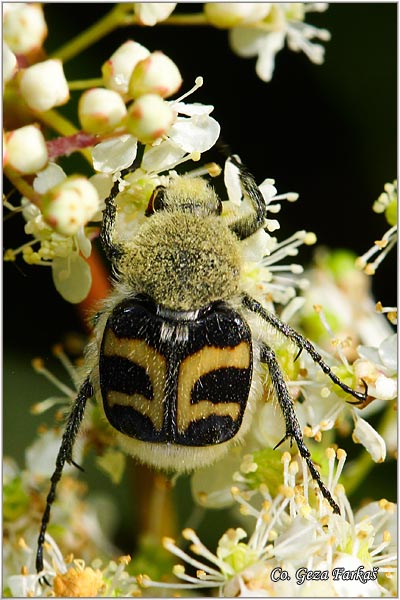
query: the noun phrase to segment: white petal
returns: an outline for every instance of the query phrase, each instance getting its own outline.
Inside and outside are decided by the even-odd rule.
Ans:
[[[374,462],[379,463],[384,461],[386,456],[386,448],[385,441],[369,423],[357,415],[354,410],[353,415],[355,426],[352,436],[355,443],[361,443],[369,453]]]
[[[380,587],[377,581],[363,581],[362,576],[357,578],[356,576],[351,580],[340,576],[340,572],[336,581],[334,580],[332,584],[336,592],[339,597],[349,597],[353,598],[362,597],[381,597]],[[370,569],[364,566],[362,562],[355,556],[349,554],[341,553],[334,561],[332,567],[334,569],[343,569],[343,572],[350,572],[356,574],[358,568],[362,569],[364,572]]]
[[[382,363],[391,374],[395,374],[397,371],[397,334],[393,334],[386,339],[382,342],[379,348],[379,353]]]
[[[259,188],[263,196],[266,203],[267,204],[270,202],[273,197],[277,195],[277,190],[275,186],[273,185],[274,181],[275,180],[267,179],[260,184]]]
[[[137,151],[137,139],[130,135],[123,135],[117,139],[109,140],[102,142],[94,147],[92,151],[93,168],[97,171],[105,173],[113,173],[121,170],[131,165],[136,157]]]
[[[190,119],[178,119],[176,123],[169,129],[168,134],[172,141],[188,153],[197,152],[204,152],[212,147],[218,139],[220,132],[220,127],[217,120],[205,115],[195,116]]]
[[[244,240],[241,245],[243,257],[246,261],[257,262],[261,261],[265,255],[267,246],[270,236],[265,230],[261,229],[249,237]]]
[[[154,26],[158,22],[165,20],[173,11],[175,9],[176,3],[164,2],[142,2],[140,3],[134,3],[134,7],[135,13],[142,24],[149,26]]]
[[[214,105],[206,105],[199,103],[193,103],[189,104],[182,102],[171,102],[171,105],[174,110],[180,114],[183,114],[187,116],[202,115],[209,115],[214,109]]]
[[[38,576],[32,574],[30,575],[12,575],[7,578],[7,584],[11,592],[11,596],[17,598],[30,597],[35,597],[40,594],[40,585],[38,580]]]
[[[159,172],[172,168],[185,156],[186,152],[179,147],[178,147],[169,140],[165,140],[160,144],[152,147],[146,151],[143,157],[141,165],[144,170],[148,172]]]
[[[296,517],[284,533],[280,535],[274,547],[275,556],[278,561],[298,558],[299,554],[303,553],[307,546],[305,540],[309,541],[310,547],[315,534],[317,523],[311,520],[309,521],[302,517]]]
[[[257,30],[253,28],[239,27],[235,27],[229,31],[229,42],[232,49],[235,53],[242,57],[250,57],[258,55],[262,47],[264,39],[267,34],[263,31]]]
[[[41,194],[45,193],[50,189],[57,185],[67,178],[67,176],[61,167],[55,163],[49,163],[46,168],[39,172],[35,178],[33,183],[33,187],[35,191]]]
[[[80,227],[82,228],[77,232],[76,236],[79,248],[82,254],[86,259],[90,256],[92,247],[91,245],[91,241],[86,237],[84,227]]]
[[[53,431],[50,430],[43,433],[37,438],[35,440],[33,444],[26,449],[25,454],[26,468],[32,476],[37,476],[45,478],[49,478],[53,474],[56,457],[60,446],[61,440],[60,436]],[[74,468],[66,464],[65,468],[68,470]]]
[[[240,206],[242,201],[242,191],[240,183],[239,172],[237,167],[228,159],[225,164],[224,173],[224,181],[228,194],[229,199],[235,206]]]
[[[79,254],[72,254],[66,257],[56,257],[52,263],[52,271],[54,286],[63,298],[72,303],[78,303],[84,300],[90,291],[92,280],[90,267],[86,261]]]
[[[358,352],[360,357],[367,360],[375,365],[377,365],[380,363],[380,359],[379,355],[378,348],[370,346],[366,346],[360,345],[357,349]]]
[[[256,72],[262,81],[269,81],[271,80],[275,64],[275,54],[283,48],[285,36],[283,32],[274,32],[268,34],[265,39],[256,64]]]
[[[379,375],[375,382],[375,394],[378,399],[385,400],[391,400],[397,397],[397,384],[395,380],[389,378],[384,375]]]

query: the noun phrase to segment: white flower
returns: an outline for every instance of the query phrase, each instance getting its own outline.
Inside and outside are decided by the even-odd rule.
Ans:
[[[5,140],[5,164],[22,174],[32,174],[42,169],[46,164],[48,160],[48,155],[45,138],[39,128],[34,125],[27,125],[13,131],[6,133]]]
[[[97,191],[91,183],[84,176],[73,175],[65,179],[55,186],[47,190],[42,199],[42,213],[46,222],[52,226],[59,234],[70,236],[76,234],[91,219],[98,209],[99,202]]]
[[[45,568],[41,574],[28,574],[26,566],[21,574],[7,576],[7,582],[13,597],[49,597],[49,592],[56,597],[131,597],[138,594],[138,587],[136,583],[136,578],[129,575],[126,569],[131,560],[130,556],[120,556],[117,561],[112,560],[104,566],[99,558],[95,558],[88,567],[83,559],[75,558],[71,554],[68,559],[64,559],[60,550],[53,538],[47,533],[45,549],[50,560],[45,560]],[[25,553],[33,555],[33,550],[25,543]],[[51,587],[39,582],[43,576]]]
[[[157,94],[163,98],[166,98],[174,94],[180,87],[182,83],[182,78],[178,68],[172,60],[162,52],[156,51],[138,62],[134,68],[129,81],[128,90],[128,94],[135,99],[145,94]]]
[[[324,49],[320,44],[310,42],[313,37],[326,41],[330,39],[330,35],[328,31],[311,26],[304,22],[304,14],[309,11],[316,10],[321,11],[327,8],[327,4],[287,3],[273,3],[271,9],[265,18],[252,27],[238,26],[230,30],[229,35],[231,47],[239,56],[248,57],[257,56],[256,69],[257,75],[264,81],[270,81],[274,68],[275,56],[283,47],[286,41],[291,50],[304,52],[312,62],[319,64],[323,63]]]
[[[17,69],[17,59],[15,55],[11,50],[7,44],[3,41],[3,72],[4,84],[10,80],[11,80],[15,73]]]
[[[96,145],[92,150],[93,168],[100,173],[107,174],[116,173],[126,168],[132,164],[137,154],[138,139],[128,134],[127,134],[114,139],[106,140]]]
[[[41,47],[47,35],[47,28],[43,13],[42,5],[35,3],[15,3],[3,3],[3,32],[4,40],[15,54],[26,54]]]
[[[262,20],[267,16],[271,9],[271,3],[237,2],[214,2],[205,4],[204,9],[205,15],[207,19],[213,26],[221,28],[230,28],[236,26],[256,23]]]
[[[166,549],[194,569],[194,575],[188,574],[182,564],[176,565],[172,571],[180,581],[172,584],[152,581],[147,575],[137,579],[146,588],[199,590],[203,588],[216,588],[221,597],[232,597],[248,595],[290,597],[299,596],[318,597],[344,595],[387,595],[391,581],[383,578],[378,582],[373,576],[366,587],[359,578],[350,589],[343,589],[343,583],[334,581],[333,568],[358,569],[365,572],[395,575],[396,554],[391,543],[391,532],[395,526],[396,506],[384,500],[370,504],[358,514],[354,516],[342,486],[337,484],[345,459],[345,452],[337,451],[339,463],[335,474],[335,451],[329,450],[329,475],[328,486],[336,487],[336,495],[342,515],[333,514],[318,494],[317,504],[310,505],[308,485],[304,480],[299,486],[296,476],[298,472],[297,463],[291,463],[288,453],[283,456],[284,471],[283,476],[284,482],[275,498],[271,497],[266,486],[261,484],[257,493],[241,492],[234,487],[232,493],[252,532],[247,536],[243,528],[229,529],[220,539],[215,554],[207,548],[192,529],[185,529],[182,533],[184,538],[191,542],[191,554],[180,549],[172,538],[165,538],[163,544]],[[319,581],[308,581],[304,575],[307,571],[322,571],[327,575]],[[290,577],[280,579],[278,574],[284,570]]]
[[[128,131],[141,142],[145,144],[151,144],[166,134],[175,119],[176,114],[169,104],[162,99],[158,94],[150,93],[142,95],[129,106],[126,124]]]
[[[198,104],[188,104],[181,101],[183,97],[175,101],[171,101],[167,104],[177,115],[175,122],[167,129],[163,138],[157,139],[155,144],[150,147],[146,148],[141,166],[151,177],[158,172],[170,170],[189,159],[195,158],[198,160],[200,154],[211,148],[217,141],[220,131],[220,127],[216,120],[210,116],[214,106]],[[111,173],[117,173],[131,164],[136,156],[137,144],[137,138],[125,135],[113,141],[100,142],[92,151],[95,169],[100,172]],[[183,96],[185,97],[202,85],[202,78],[197,78],[195,87]]]
[[[125,96],[128,91],[129,80],[137,63],[145,58],[150,54],[149,50],[140,44],[132,40],[128,40],[120,46],[102,66],[102,73],[104,82],[107,87]]]
[[[175,8],[177,3],[165,2],[142,2],[140,3],[134,3],[134,8],[135,14],[138,18],[141,24],[149,26],[154,26],[155,24],[168,18]]]
[[[89,293],[92,283],[92,279],[90,267],[83,257],[76,253],[72,253],[65,257],[55,257],[52,262],[52,272],[53,282],[56,289],[63,298],[69,302],[75,304],[83,301]]]
[[[383,400],[393,400],[397,395],[397,334],[393,334],[382,341],[378,347],[364,346],[360,346],[357,348],[360,358],[355,361],[354,366],[355,371],[360,379],[364,379],[368,385],[370,395]]]
[[[356,263],[359,268],[363,269],[366,274],[373,275],[380,264],[397,242],[397,205],[398,201],[397,180],[392,183],[386,183],[384,187],[384,191],[375,202],[372,209],[377,213],[385,213],[386,218],[391,227],[382,237],[380,240],[375,241],[373,246],[366,252],[358,258]],[[378,255],[371,263],[370,260],[374,255]]]
[[[96,134],[102,134],[111,132],[121,124],[127,113],[126,106],[120,95],[115,91],[103,88],[93,88],[83,93],[80,98],[78,106],[78,114],[80,122],[84,131]]]
[[[303,271],[301,265],[296,263],[284,264],[278,264],[288,258],[292,258],[298,254],[298,249],[302,244],[311,245],[317,240],[313,232],[299,231],[289,238],[280,242],[269,233],[280,228],[279,222],[275,219],[265,218],[265,229],[260,230],[241,243],[241,250],[243,258],[242,285],[251,294],[269,303],[269,308],[272,308],[272,302],[286,304],[296,296],[296,288],[304,288],[307,284],[306,280],[298,277]],[[222,215],[230,221],[249,211],[249,198],[243,197],[238,176],[238,170],[228,158],[225,165],[224,178],[228,193],[229,201],[223,203],[223,211]],[[278,195],[274,179],[265,179],[259,187],[265,201],[267,212],[275,215],[281,210],[281,200],[292,202],[297,200],[298,194],[292,192]]]
[[[55,287],[66,300],[73,303],[81,302],[88,294],[92,283],[90,267],[85,259],[89,257],[91,253],[90,229],[86,230],[84,225],[88,219],[102,216],[98,213],[99,205],[99,198],[95,187],[84,179],[84,185],[79,192],[72,181],[72,193],[75,202],[83,190],[83,202],[79,212],[83,221],[71,236],[58,233],[45,221],[44,216],[40,209],[25,198],[21,199],[22,213],[26,221],[25,233],[34,238],[15,250],[6,250],[5,260],[15,260],[16,255],[21,252],[25,261],[29,264],[37,264],[51,266]],[[64,184],[67,179],[62,169],[57,165],[51,163],[34,179],[33,186],[35,191],[44,195]]]
[[[338,335],[342,341],[347,337],[353,341],[352,346],[346,349],[346,355],[355,360],[355,349],[358,342],[371,346],[377,346],[393,331],[387,320],[377,313],[371,293],[371,286],[369,278],[355,267],[355,258],[350,252],[342,250],[332,250],[328,252],[318,248],[315,257],[315,265],[307,273],[310,284],[305,291],[305,303],[302,316],[303,325],[310,337],[324,347],[331,348],[331,339]],[[322,306],[323,310],[316,312],[315,306]]]
[[[66,103],[69,99],[69,90],[68,83],[65,77],[61,61],[56,59],[51,59],[35,64],[29,67],[22,72],[19,82],[20,90],[22,96],[29,107],[36,111],[43,112],[55,107]]]

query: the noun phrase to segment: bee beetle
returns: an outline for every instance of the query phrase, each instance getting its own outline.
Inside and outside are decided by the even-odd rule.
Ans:
[[[336,513],[339,507],[322,481],[305,444],[293,404],[273,350],[268,343],[265,324],[278,330],[302,350],[306,351],[334,383],[361,402],[365,401],[367,389],[362,393],[347,386],[334,374],[311,343],[244,291],[242,280],[242,261],[241,242],[265,226],[267,212],[264,199],[253,177],[236,156],[230,159],[237,170],[242,193],[251,207],[249,213],[230,222],[221,217],[222,202],[213,189],[203,178],[186,176],[171,178],[168,185],[155,188],[146,212],[148,218],[131,241],[119,241],[115,236],[117,181],[106,201],[100,239],[116,277],[114,289],[98,315],[94,338],[87,351],[87,375],[80,388],[68,419],[57,458],[40,530],[36,561],[37,572],[43,571],[43,545],[57,486],[65,463],[73,463],[72,452],[88,399],[95,398],[99,403],[121,446],[134,457],[155,468],[182,472],[209,465],[224,456],[232,446],[240,442],[248,431],[257,405],[261,401],[263,380],[261,365],[267,365],[272,387],[283,414],[286,431],[283,440],[295,441],[322,493]],[[132,167],[120,173],[123,177]]]

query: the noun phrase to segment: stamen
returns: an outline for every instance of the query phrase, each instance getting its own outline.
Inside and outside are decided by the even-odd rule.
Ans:
[[[78,372],[76,368],[65,353],[61,345],[58,344],[53,347],[53,353],[58,359],[67,372],[74,383],[78,388],[80,381],[80,377],[78,376]]]
[[[187,97],[196,91],[201,87],[202,87],[203,83],[204,82],[203,77],[199,76],[195,78],[195,85],[187,92],[177,99],[173,101],[172,105],[176,103],[180,102]]]
[[[63,393],[68,397],[74,399],[76,395],[76,391],[72,390],[62,382],[55,376],[46,368],[44,366],[42,359],[38,358],[32,360],[32,365],[36,372],[42,375]]]
[[[179,548],[171,538],[164,538],[162,543],[165,549],[180,558],[188,564],[189,564],[196,568],[217,576],[218,576],[220,572],[207,565],[193,558],[185,552]],[[222,562],[220,561],[206,549],[208,551],[203,556],[208,559],[215,564],[220,567]],[[199,541],[201,546],[200,539]]]

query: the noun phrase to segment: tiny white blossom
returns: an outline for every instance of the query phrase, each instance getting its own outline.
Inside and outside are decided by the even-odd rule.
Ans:
[[[111,132],[116,128],[121,125],[127,113],[126,106],[120,95],[115,91],[103,88],[94,88],[84,92],[80,98],[78,106],[78,116],[83,129],[85,131],[96,134],[102,134]]]
[[[134,11],[141,24],[149,26],[153,26],[157,23],[168,18],[175,8],[177,3],[165,2],[156,2],[158,3],[150,2],[141,2],[137,3],[134,3]]]
[[[32,174],[42,169],[46,164],[48,160],[48,153],[44,136],[38,127],[34,125],[27,125],[17,129],[6,133],[5,140],[5,154],[4,159],[5,165],[9,166],[21,174]]]
[[[304,16],[307,11],[317,10],[321,11],[327,9],[327,4],[285,3],[273,3],[271,8],[266,17],[259,22],[259,28],[256,23],[251,27],[242,26],[234,27],[229,31],[231,48],[240,56],[247,57],[257,56],[256,69],[257,75],[264,81],[270,81],[274,70],[275,56],[283,47],[286,41],[291,50],[304,52],[312,62],[319,64],[323,63],[324,49],[320,44],[310,42],[313,37],[326,41],[330,39],[329,31],[314,27],[304,22]]]
[[[150,55],[149,50],[137,42],[132,40],[128,40],[120,46],[102,66],[102,73],[104,82],[107,87],[125,96],[128,91],[129,80],[137,63]]]
[[[252,24],[262,20],[267,16],[271,9],[272,4],[264,2],[257,3],[251,2],[214,2],[210,3],[206,3],[204,7],[205,16],[211,24],[219,28],[230,28],[235,26]]]
[[[9,47],[7,43],[3,42],[3,74],[4,84],[11,80],[17,70],[17,59],[15,55]]]
[[[151,93],[142,95],[129,106],[126,122],[126,126],[129,132],[143,143],[147,144],[151,144],[166,134],[175,119],[176,115],[170,104],[166,102],[158,94]]]
[[[20,90],[22,96],[29,107],[36,111],[43,112],[60,105],[65,104],[68,100],[70,95],[67,81],[65,77],[61,61],[56,59],[50,59],[30,66],[21,73],[19,82]]]
[[[363,445],[369,453],[373,461],[377,463],[384,462],[386,455],[386,446],[384,440],[367,421],[363,419],[354,411],[353,416],[355,422],[355,426],[352,435],[354,441]]]
[[[284,264],[278,264],[288,258],[292,258],[298,254],[298,249],[302,244],[311,245],[317,240],[313,232],[299,231],[289,238],[281,242],[269,234],[280,228],[279,221],[266,217],[265,222],[265,229],[260,230],[242,242],[241,250],[244,261],[242,271],[243,286],[252,294],[261,299],[269,298],[269,303],[275,302],[286,304],[296,296],[296,288],[303,288],[306,284],[306,280],[297,278],[303,271],[301,265],[296,263]],[[247,214],[249,210],[249,198],[242,194],[240,183],[238,176],[238,170],[228,158],[225,165],[224,178],[228,193],[229,201],[223,203],[223,216],[230,220],[236,218],[241,214]],[[292,202],[297,200],[299,194],[291,192],[278,195],[274,179],[266,179],[259,186],[260,191],[263,196],[268,213],[275,215],[281,210],[281,200]]]
[[[136,157],[138,140],[132,136],[127,134],[117,138],[103,141],[95,146],[92,150],[92,155],[93,165],[95,170],[104,174],[110,174],[115,173],[131,165]]]
[[[174,94],[180,87],[182,83],[182,77],[177,66],[170,58],[160,51],[156,51],[138,62],[134,68],[129,81],[128,90],[128,94],[135,99],[145,94],[157,94],[163,98],[166,98]]]
[[[384,187],[384,191],[373,204],[373,210],[377,213],[384,213],[387,221],[391,226],[379,240],[375,241],[373,246],[366,252],[358,258],[356,263],[359,268],[364,270],[367,275],[373,275],[381,263],[392,249],[397,243],[397,208],[398,200],[397,179],[391,183],[386,183]],[[370,258],[377,256],[372,262]]]
[[[26,234],[32,236],[31,240],[15,250],[6,250],[5,260],[15,260],[16,255],[21,252],[26,263],[31,264],[38,264],[51,267],[53,280],[57,291],[68,301],[75,303],[81,302],[88,294],[92,283],[90,267],[85,259],[91,255],[91,242],[89,238],[90,232],[85,230],[83,223],[77,229],[73,228],[74,233],[70,235],[65,235],[58,233],[45,221],[44,216],[39,208],[23,197],[21,203],[23,216],[26,220],[25,229]],[[52,190],[57,190],[59,186],[65,184],[67,178],[61,167],[51,162],[34,180],[33,185],[34,190],[45,197]],[[84,191],[84,201],[79,212],[85,224],[88,219],[101,219],[99,195],[95,187],[85,180]],[[74,202],[78,200],[75,193]],[[68,209],[66,214],[68,222]]]
[[[308,500],[308,484],[304,481],[299,485],[296,477],[298,466],[286,452],[283,457],[283,484],[274,499],[264,484],[260,485],[257,492],[240,492],[238,488],[232,488],[232,494],[251,532],[248,536],[242,527],[228,529],[220,538],[216,552],[211,552],[202,542],[193,529],[185,529],[181,535],[191,543],[191,554],[182,550],[172,538],[165,538],[162,543],[166,549],[193,569],[196,575],[187,573],[183,564],[176,565],[172,571],[179,581],[175,583],[156,582],[147,576],[138,577],[138,581],[144,588],[155,588],[199,591],[203,588],[216,589],[221,597],[251,596],[308,597],[345,596],[364,595],[364,591],[373,596],[387,595],[391,580],[377,579],[378,572],[390,575],[396,574],[396,554],[391,544],[391,532],[395,524],[396,506],[384,500],[372,504],[354,516],[342,485],[336,485],[346,458],[342,450],[337,451],[338,465],[335,473],[335,451],[328,449],[329,469],[328,485],[336,487],[336,495],[341,511],[340,515],[331,513],[324,501],[311,506]],[[349,569],[363,571],[353,587],[346,590],[340,582],[336,584],[333,575],[333,569]],[[318,581],[311,581],[303,575],[308,571],[326,572],[328,576]],[[273,577],[277,571],[288,573],[289,577]],[[365,573],[367,586],[363,587],[361,576]]]
[[[92,282],[91,270],[89,264],[78,253],[72,253],[65,257],[55,257],[52,262],[52,275],[55,288],[64,299],[73,304],[81,302],[86,298],[90,290]]]
[[[67,178],[46,192],[42,198],[42,212],[46,222],[54,228],[59,233],[63,235],[73,235],[92,218],[98,208],[99,201],[97,191],[91,183],[83,176],[74,175]]]
[[[26,54],[41,47],[47,35],[47,26],[44,18],[42,6],[37,3],[24,3],[11,2],[3,4],[3,32],[4,40],[15,54]]]
[[[393,334],[384,339],[378,347],[364,346],[360,346],[357,348],[360,358],[355,361],[354,366],[355,371],[360,379],[364,379],[368,384],[370,393],[377,398],[384,400],[393,400],[397,395],[397,334]]]

